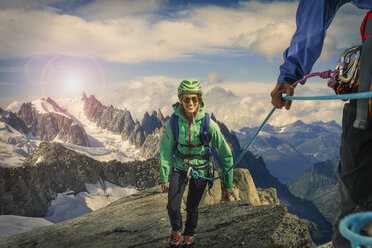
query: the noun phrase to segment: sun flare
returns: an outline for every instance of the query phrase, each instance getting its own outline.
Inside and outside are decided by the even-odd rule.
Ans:
[[[82,79],[80,76],[76,75],[68,75],[64,78],[63,82],[65,90],[71,93],[78,93],[82,91]]]

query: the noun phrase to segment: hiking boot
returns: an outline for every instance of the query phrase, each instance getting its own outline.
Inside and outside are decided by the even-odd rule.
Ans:
[[[170,247],[172,248],[181,247],[181,238],[182,234],[181,231],[172,231],[172,233],[170,237]]]
[[[185,248],[189,248],[194,247],[194,237],[192,236],[184,236],[183,243],[182,247]]]

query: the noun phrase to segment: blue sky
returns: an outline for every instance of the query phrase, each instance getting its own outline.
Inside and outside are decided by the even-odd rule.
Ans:
[[[78,97],[82,90],[95,95],[106,104],[131,110],[136,118],[140,119],[144,112],[160,108],[168,115],[171,111],[171,103],[177,100],[174,95],[178,84],[183,78],[197,78],[207,91],[206,98],[210,110],[231,127],[236,129],[246,125],[258,125],[262,114],[268,112],[271,106],[269,94],[276,81],[283,51],[287,48],[295,28],[295,15],[298,1],[259,1],[135,0],[90,0],[23,0],[13,1],[0,1],[0,107],[4,108],[14,101],[24,102],[47,96],[55,98],[68,97]],[[347,4],[340,9],[328,32],[323,52],[313,71],[322,71],[334,68],[341,52],[348,47],[360,43],[359,28],[365,12]],[[332,103],[303,103],[273,118],[273,124],[284,124],[300,119],[306,122],[321,120],[340,120],[342,102]],[[296,94],[332,93],[326,86],[326,80],[310,80],[303,89],[296,90]],[[234,111],[230,106],[242,106],[246,110]]]

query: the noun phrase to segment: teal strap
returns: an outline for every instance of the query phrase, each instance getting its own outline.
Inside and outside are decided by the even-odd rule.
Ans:
[[[347,94],[335,95],[315,96],[287,96],[283,97],[283,100],[344,100],[355,99],[372,98],[372,92],[364,92],[360,93],[355,93]]]

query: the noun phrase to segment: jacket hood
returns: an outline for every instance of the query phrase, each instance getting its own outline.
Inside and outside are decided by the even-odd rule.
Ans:
[[[180,118],[185,119],[186,117],[185,111],[183,108],[182,104],[179,102],[176,103],[172,105],[174,106],[172,106],[176,115],[178,115]],[[205,113],[204,102],[202,102],[199,106],[199,107],[196,112],[196,116],[194,118],[195,122],[196,121],[203,119],[205,117]]]

